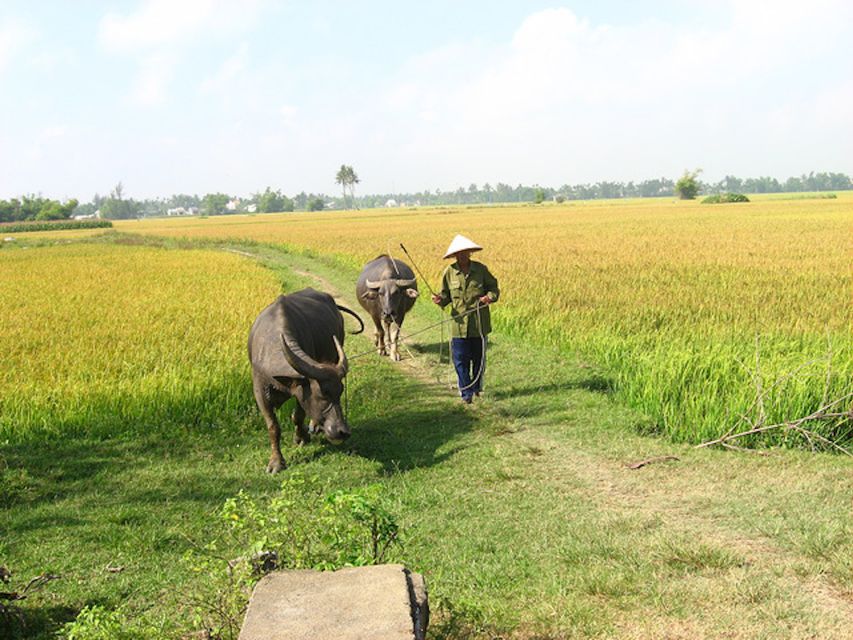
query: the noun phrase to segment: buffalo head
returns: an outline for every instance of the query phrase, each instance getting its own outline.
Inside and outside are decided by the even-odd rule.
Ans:
[[[378,281],[373,281],[368,279],[365,284],[367,288],[362,297],[368,300],[378,300],[382,318],[389,322],[392,320],[400,325],[406,310],[402,304],[401,296],[406,296],[413,299],[418,297],[419,293],[415,287],[416,279],[386,279]]]
[[[332,336],[338,355],[338,362],[334,364],[318,362],[305,353],[296,341],[286,334],[281,334],[282,345],[287,362],[303,377],[297,380],[292,392],[307,415],[318,429],[320,429],[328,440],[337,444],[348,438],[351,432],[344,418],[340,402],[343,391],[343,379],[346,375],[348,368],[347,358],[337,337]]]

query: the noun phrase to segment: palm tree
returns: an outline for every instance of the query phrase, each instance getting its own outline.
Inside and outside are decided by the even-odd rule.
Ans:
[[[345,206],[347,206],[347,188],[349,188],[351,201],[355,206],[354,193],[354,186],[361,181],[355,172],[352,166],[344,165],[342,164],[335,178],[336,183],[341,185]]]

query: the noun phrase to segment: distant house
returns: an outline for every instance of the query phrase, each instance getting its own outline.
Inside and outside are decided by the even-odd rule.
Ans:
[[[226,210],[232,212],[237,211],[239,207],[241,202],[239,198],[235,198],[228,201],[225,206]]]
[[[197,207],[191,207],[187,208],[183,207],[177,207],[175,208],[171,208],[167,210],[167,216],[186,216],[195,215],[199,212]]]
[[[246,206],[246,212],[251,213],[256,213],[257,211],[257,205],[253,203]]]
[[[396,200],[392,198],[391,198],[386,201],[386,202],[384,206],[387,207],[397,207],[399,206]]]
[[[84,220],[100,218],[100,211],[94,213],[85,215],[76,215],[72,216],[72,220]]]

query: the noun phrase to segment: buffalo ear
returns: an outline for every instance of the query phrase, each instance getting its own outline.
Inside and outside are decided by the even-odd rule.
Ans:
[[[363,295],[362,293],[362,298],[369,300],[373,300],[377,298],[378,296],[378,292],[373,290],[367,290]]]
[[[418,290],[410,288],[406,288],[406,295],[411,298],[416,298],[420,295],[419,294]]]

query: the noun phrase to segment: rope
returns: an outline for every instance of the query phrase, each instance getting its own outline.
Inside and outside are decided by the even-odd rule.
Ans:
[[[443,325],[452,321],[459,317],[463,317],[472,313],[479,312],[482,305],[478,304],[477,308],[469,310],[459,315],[459,316],[447,318],[426,327],[413,333],[405,335],[401,335],[397,338],[408,339],[425,332],[436,327],[436,326]],[[376,352],[376,347],[374,347],[369,350],[351,356],[347,356],[347,360],[353,360]]]
[[[348,389],[349,385],[347,380],[343,378],[342,382],[344,391],[344,422],[348,424]]]
[[[486,339],[482,332],[482,325],[480,311],[483,305],[478,301],[476,309],[478,316],[478,328],[481,340],[481,358],[479,370],[476,376],[469,385],[459,389],[460,393],[461,392],[470,388],[477,384],[481,377],[485,367],[486,353]]]
[[[390,239],[387,248],[387,254],[390,261],[396,273],[398,278],[400,277],[400,273],[398,268],[396,262],[393,257],[390,250],[390,248],[391,242]]]
[[[476,375],[469,384],[458,389],[460,393],[476,385],[482,378],[486,363],[486,353],[487,349],[486,338],[482,331],[482,322],[481,309],[485,306],[478,301],[476,307],[465,312],[455,317],[446,318],[439,321],[413,333],[405,335],[398,333],[398,345],[403,341],[430,330],[437,326],[441,327],[441,337],[439,353],[439,364],[441,364],[441,358],[444,339],[444,325],[454,320],[459,317],[463,317],[476,312],[478,315],[478,329],[481,341],[481,354],[479,370]],[[368,350],[348,357],[349,361],[375,353],[376,346]],[[448,333],[448,359],[452,353],[451,340],[452,342],[452,335]],[[412,357],[414,360],[414,356],[404,343],[402,343]],[[346,397],[344,401],[349,401]]]
[[[441,335],[440,339],[439,348],[439,367],[443,364],[442,358],[443,354],[444,340],[444,324],[442,324],[440,330]],[[450,362],[451,355],[450,342],[450,335],[448,335],[448,362]],[[449,376],[447,379],[446,377],[444,382],[450,386]]]

